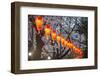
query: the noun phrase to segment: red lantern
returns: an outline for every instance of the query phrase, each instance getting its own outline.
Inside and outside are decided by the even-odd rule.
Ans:
[[[43,19],[42,16],[37,16],[35,21],[37,30],[39,31],[42,30],[43,23]]]
[[[73,49],[75,53],[80,55],[81,53],[81,49],[77,47],[73,47],[75,48]]]
[[[60,43],[61,39],[60,34],[57,35],[57,39],[58,45]]]
[[[61,43],[64,47],[65,40],[62,36],[61,39]]]
[[[68,41],[66,39],[64,42],[64,46],[66,47],[68,43]]]
[[[77,54],[79,55],[75,58],[82,58],[84,55],[83,51],[81,49],[77,48],[76,54]]]
[[[56,40],[56,35],[57,37],[56,32],[54,29],[51,34],[52,38],[52,40]]]
[[[72,43],[68,42],[67,45],[68,48],[73,49],[73,45],[74,46]]]
[[[46,25],[45,28],[45,36],[48,37],[49,37],[51,33],[51,29],[50,25]]]

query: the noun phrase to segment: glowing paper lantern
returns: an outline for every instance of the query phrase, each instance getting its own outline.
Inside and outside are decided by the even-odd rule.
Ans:
[[[69,45],[70,50],[71,49],[73,49],[73,44],[71,42]]]
[[[71,49],[73,49],[73,45],[74,46],[72,43],[68,42],[66,46]]]
[[[84,55],[83,51],[79,48],[74,45],[73,45],[72,49],[73,47],[73,52],[77,54],[78,56],[75,58],[82,58]]]
[[[75,50],[77,48],[74,44],[73,46],[73,50]]]
[[[43,19],[42,16],[37,16],[35,21],[37,30],[39,31],[42,30],[43,23]]]
[[[46,25],[45,28],[45,36],[48,37],[49,37],[51,33],[51,29],[50,25]]]
[[[60,43],[61,39],[60,34],[57,35],[57,39],[58,45]]]
[[[83,53],[81,49],[77,47],[73,49],[75,53],[80,55],[81,57],[83,54]]]
[[[64,42],[64,46],[67,46],[68,42],[66,39]]]
[[[79,48],[76,49],[76,50],[78,54],[82,55],[82,50]]]
[[[79,52],[79,54],[82,58],[84,54],[82,50]]]
[[[84,55],[83,51],[81,49],[77,48],[76,54],[77,54],[79,55],[75,58],[82,58]]]
[[[52,38],[52,40],[56,40],[57,34],[56,36],[56,31],[54,29],[51,34]]]
[[[64,47],[65,40],[62,36],[61,39],[61,43]]]

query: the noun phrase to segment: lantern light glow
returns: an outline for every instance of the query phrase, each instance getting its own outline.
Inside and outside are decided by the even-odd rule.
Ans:
[[[49,37],[51,33],[51,29],[50,25],[46,25],[45,28],[45,36],[48,37]]]
[[[43,19],[42,16],[37,16],[35,21],[37,30],[39,31],[42,30],[43,23]]]
[[[53,29],[51,36],[52,36],[52,40],[56,40],[56,35],[57,37],[56,33],[55,29],[54,31]]]
[[[61,41],[61,43],[64,47],[65,40],[62,36]]]
[[[60,43],[61,39],[60,34],[57,35],[57,39],[58,45]]]

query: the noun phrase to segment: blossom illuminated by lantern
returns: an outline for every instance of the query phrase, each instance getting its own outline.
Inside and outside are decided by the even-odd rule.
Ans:
[[[61,39],[60,34],[58,34],[57,37],[57,42],[60,43]]]
[[[51,34],[52,38],[52,40],[56,40],[57,34],[56,36],[56,31],[54,29]]]
[[[42,16],[37,16],[35,21],[37,30],[40,31],[42,28],[43,24],[43,20]]]
[[[51,33],[51,29],[50,25],[46,25],[45,28],[45,36],[48,37],[49,37]]]

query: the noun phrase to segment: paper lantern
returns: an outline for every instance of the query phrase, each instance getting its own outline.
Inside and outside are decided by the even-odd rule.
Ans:
[[[64,46],[67,46],[68,42],[66,39],[64,42]]]
[[[79,55],[75,58],[82,58],[84,55],[83,51],[79,48],[76,48],[75,53]]]
[[[51,34],[52,38],[52,40],[56,40],[57,34],[56,36],[56,31],[54,29]]]
[[[61,39],[60,34],[57,35],[57,39],[58,45],[60,43]]]
[[[61,43],[64,47],[65,40],[62,36],[61,39]]]
[[[82,50],[80,50],[79,55],[83,57],[84,54]]]
[[[45,28],[45,36],[48,37],[49,37],[51,33],[51,29],[50,25],[46,25]]]
[[[71,49],[73,49],[73,45],[74,46],[71,42],[69,45],[70,50]]]
[[[68,48],[73,49],[73,44],[69,42],[68,41],[67,46]]]
[[[81,49],[77,47],[76,47],[73,49],[75,53],[80,54]]]
[[[42,16],[37,16],[35,21],[37,30],[39,31],[42,30],[43,23],[43,19]]]

